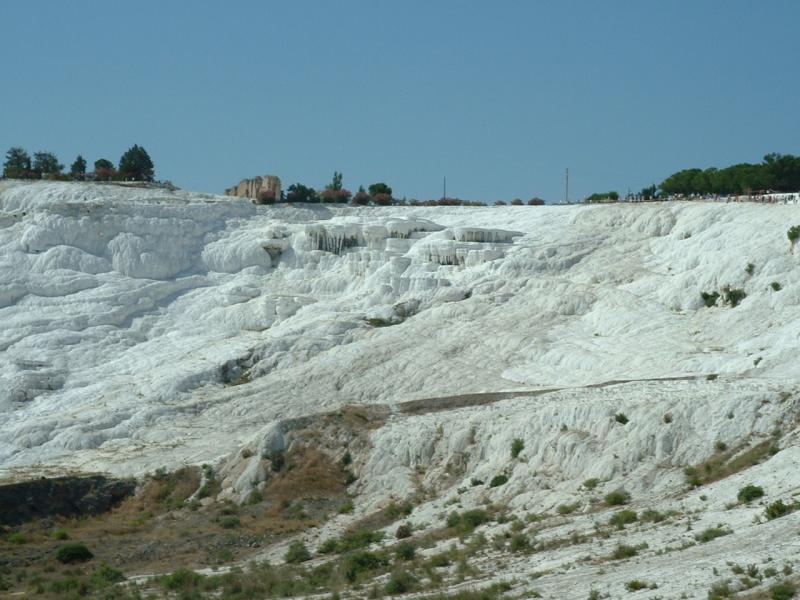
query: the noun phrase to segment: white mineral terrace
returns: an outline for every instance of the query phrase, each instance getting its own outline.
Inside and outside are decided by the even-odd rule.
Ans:
[[[491,501],[506,505],[521,517],[577,501],[578,512],[536,534],[542,539],[584,535],[611,515],[592,508],[591,498],[625,486],[636,509],[676,510],[683,520],[625,530],[609,540],[579,541],[529,557],[487,554],[476,563],[486,574],[482,582],[516,579],[516,592],[585,599],[591,587],[625,598],[624,581],[656,579],[660,588],[629,597],[706,597],[713,570],[729,570],[725,562],[791,564],[798,559],[798,512],[773,522],[763,519],[765,502],[797,500],[800,478],[797,424],[800,383],[800,267],[786,230],[800,221],[800,207],[793,203],[672,202],[591,206],[426,207],[262,206],[220,196],[88,184],[0,182],[0,472],[5,476],[28,476],[69,470],[131,474],[204,462],[219,466],[226,493],[239,498],[264,478],[262,459],[286,443],[287,419],[329,411],[348,404],[382,405],[389,417],[370,434],[370,449],[357,458],[356,509],[303,536],[310,546],[337,532],[350,520],[422,488],[436,492],[412,514],[416,526],[437,526],[447,512]],[[744,447],[773,439],[773,456],[756,466],[687,494],[682,467],[701,463],[719,446]],[[648,545],[636,559],[610,568],[602,561],[618,541]],[[734,532],[712,543],[693,546],[694,532],[722,522]],[[749,482],[765,487],[761,504],[736,505],[736,491]],[[509,478],[503,487],[472,486],[501,473]],[[747,294],[736,307],[724,302],[726,288]],[[715,306],[706,307],[700,292],[721,293]],[[525,442],[519,460],[509,456],[513,439]],[[424,409],[408,412],[402,403],[422,399]],[[271,560],[282,557],[282,546],[264,551]],[[592,493],[581,485],[593,477],[600,482]],[[613,417],[620,412],[630,421],[623,426]]]

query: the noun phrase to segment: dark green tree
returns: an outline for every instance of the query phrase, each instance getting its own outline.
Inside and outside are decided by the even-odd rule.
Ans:
[[[663,193],[668,195],[689,194],[695,192],[692,184],[695,179],[703,171],[696,169],[685,169],[677,172],[669,176],[665,181],[661,183],[660,188]]]
[[[11,178],[24,178],[30,176],[31,168],[31,160],[29,155],[22,147],[12,147],[7,152],[4,164],[4,177]]]
[[[651,186],[643,188],[639,194],[645,198],[656,198],[656,192],[657,188],[655,184],[652,184]]]
[[[144,148],[137,145],[134,145],[123,154],[119,162],[119,171],[122,177],[126,179],[132,179],[138,181],[153,181],[154,177],[154,166],[148,154]]]
[[[57,174],[63,170],[63,166],[52,152],[34,152],[33,166],[32,170],[39,176]]]
[[[392,193],[392,188],[386,184],[382,182],[371,184],[368,188],[370,196],[374,197],[379,194],[385,194],[391,197]]]
[[[332,181],[326,186],[326,189],[337,191],[343,189],[342,181],[343,177],[342,173],[335,171],[333,175]]]
[[[102,158],[95,161],[94,165],[95,171],[103,169],[112,170],[114,169],[114,165],[109,159]]]
[[[769,175],[770,187],[778,191],[788,192],[792,192],[800,190],[800,157],[772,153],[764,156],[764,168]]]
[[[114,165],[109,159],[102,158],[95,161],[94,166],[94,172],[97,179],[102,181],[106,181],[110,180],[116,176]]]
[[[704,171],[697,169],[685,169],[671,175],[661,183],[660,188],[664,194],[745,194],[770,190],[781,192],[792,192],[800,190],[800,157],[773,153],[765,156],[761,164],[742,163],[729,166],[721,169],[709,168]]]
[[[74,175],[82,175],[86,173],[86,168],[87,164],[85,159],[79,154],[72,164],[70,168],[70,173]]]
[[[618,192],[614,191],[602,193],[594,193],[587,197],[585,200],[586,203],[610,202],[619,200],[619,196]]]
[[[286,198],[288,202],[319,202],[319,198],[317,192],[312,188],[307,187],[299,183],[295,183],[288,187]]]

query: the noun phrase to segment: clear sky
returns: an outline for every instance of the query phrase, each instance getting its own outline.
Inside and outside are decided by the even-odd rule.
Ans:
[[[19,144],[30,151],[51,150],[68,166],[79,152],[91,162],[102,156],[115,161],[135,142],[146,148],[156,164],[156,176],[188,189],[219,192],[243,178],[267,173],[280,175],[285,187],[294,182],[322,188],[336,170],[343,172],[346,189],[386,180],[401,198],[441,197],[443,176],[447,177],[449,196],[490,201],[537,195],[554,202],[564,197],[564,169],[569,166],[571,199],[597,191],[640,189],[684,167],[724,166],[738,162],[758,162],[768,152],[800,154],[800,2],[771,0],[489,1],[414,0],[150,1],[0,1],[0,46],[3,68],[0,90],[0,150]]]

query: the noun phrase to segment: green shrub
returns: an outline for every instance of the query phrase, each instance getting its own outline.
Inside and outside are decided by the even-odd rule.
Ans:
[[[164,588],[171,591],[186,591],[196,589],[203,582],[204,577],[192,570],[184,568],[180,568],[167,575],[162,577],[160,581]]]
[[[715,539],[732,533],[729,529],[727,529],[717,526],[719,527],[713,527],[707,528],[700,533],[694,536],[696,540],[701,543],[706,543]]]
[[[523,534],[519,533],[512,536],[510,544],[510,550],[513,552],[524,552],[530,549],[530,542],[527,536]]]
[[[800,240],[800,225],[796,225],[789,228],[787,232],[787,236],[791,244],[794,245],[799,238]]]
[[[684,468],[684,474],[686,478],[686,482],[693,487],[698,487],[703,483],[698,470],[696,467],[688,466]]]
[[[14,532],[8,536],[7,540],[11,543],[19,545],[28,543],[27,537],[21,532]]]
[[[352,583],[356,581],[361,573],[378,569],[388,566],[389,562],[387,557],[383,554],[379,554],[363,551],[348,554],[344,559],[342,565],[346,579]]]
[[[516,438],[512,441],[511,450],[511,454],[512,458],[517,458],[518,456],[524,448],[524,442],[521,438]]]
[[[470,531],[485,523],[489,522],[490,517],[486,510],[479,509],[470,509],[461,514],[461,523],[467,527]]]
[[[730,304],[731,307],[736,307],[747,295],[743,289],[731,288],[728,286],[723,287],[723,302]]]
[[[727,444],[721,440],[717,440],[714,446],[716,451],[720,452],[724,452],[727,448]]]
[[[264,498],[262,492],[257,489],[253,489],[249,494],[247,498],[247,503],[251,505],[257,504],[263,501]]]
[[[397,546],[395,553],[396,557],[400,560],[407,561],[413,560],[416,554],[416,549],[414,545],[408,542],[403,542]]]
[[[611,560],[621,560],[629,558],[636,556],[638,552],[637,548],[629,545],[623,544],[619,544],[614,550],[610,556]]]
[[[65,530],[61,529],[55,529],[51,535],[53,539],[62,541],[70,539],[69,534]]]
[[[337,543],[337,552],[345,552],[366,547],[383,539],[383,532],[363,529],[349,532],[342,536]]]
[[[239,511],[239,507],[237,505],[227,502],[223,504],[219,511],[221,515],[237,515]]]
[[[410,515],[413,511],[413,506],[409,501],[402,504],[398,504],[395,502],[391,502],[383,511],[385,516],[391,520],[395,520],[401,517]]]
[[[339,506],[337,510],[338,514],[347,514],[352,513],[354,509],[353,501],[349,500]]]
[[[385,592],[391,595],[408,593],[413,589],[416,583],[416,579],[410,574],[404,571],[396,571],[391,576],[385,588]]]
[[[782,289],[782,285],[778,282],[777,281],[773,281],[770,285],[771,289],[776,292],[781,290]]]
[[[456,512],[452,512],[447,518],[446,523],[448,527],[457,529],[460,534],[468,534],[481,525],[490,521],[490,516],[488,512],[482,509],[470,509],[460,514]]]
[[[216,495],[219,491],[220,486],[215,477],[213,472],[210,468],[205,471],[206,480],[197,492],[195,497],[198,499],[202,499]]]
[[[290,564],[301,563],[307,561],[311,558],[311,554],[302,542],[296,541],[291,543],[284,557],[285,561]]]
[[[638,518],[635,511],[626,509],[615,513],[609,520],[609,524],[614,526],[621,531],[625,525],[636,522]]]
[[[494,476],[490,482],[489,486],[492,488],[497,487],[504,485],[508,481],[508,477],[504,474],[499,474]]]
[[[759,486],[751,485],[747,485],[739,490],[737,497],[740,502],[748,503],[756,499],[763,497],[764,493],[763,489]]]
[[[443,552],[432,556],[427,560],[427,564],[431,567],[436,568],[443,568],[451,565],[452,563],[449,553]]]
[[[613,506],[618,506],[626,504],[630,501],[631,498],[629,493],[623,489],[618,489],[609,493],[604,496],[604,501],[606,505]]]
[[[633,592],[648,588],[649,584],[639,580],[632,580],[625,583],[625,587],[628,592]]]
[[[234,515],[224,515],[219,518],[219,525],[225,529],[229,529],[236,528],[240,526],[240,520],[238,516]]]
[[[623,425],[628,424],[629,420],[625,414],[621,412],[618,412],[614,417],[615,421]]]
[[[560,515],[567,515],[571,514],[576,511],[579,507],[579,503],[574,503],[570,504],[563,504],[558,506],[557,511]]]
[[[583,487],[590,491],[595,489],[599,483],[601,481],[597,478],[591,478],[586,480],[582,483]]]
[[[788,600],[794,597],[797,593],[797,589],[795,585],[789,581],[783,581],[772,585],[769,589],[771,600]]]
[[[82,543],[74,543],[63,545],[56,551],[56,557],[58,561],[66,564],[68,563],[83,562],[91,560],[93,556],[92,552]]]
[[[58,595],[58,597],[63,597],[70,592],[75,592],[74,596],[80,597],[85,595],[88,591],[88,586],[85,581],[74,576],[70,576],[63,579],[52,581],[49,586],[49,591]]]
[[[712,293],[705,292],[701,292],[701,297],[706,307],[711,307],[715,306],[720,296],[718,292],[710,292]]]
[[[105,563],[102,563],[99,567],[92,572],[90,579],[93,585],[101,587],[122,581],[126,578],[121,570],[116,569]]]
[[[748,263],[746,266],[745,270],[748,275],[752,275],[754,273],[755,265],[752,263]]]
[[[369,325],[376,328],[383,327],[387,327],[398,324],[400,323],[390,320],[378,317],[374,317],[366,319]]]
[[[643,511],[640,517],[641,520],[645,522],[660,523],[666,519],[666,515],[656,510],[648,509]]]
[[[708,593],[708,600],[721,600],[734,597],[735,593],[731,587],[729,581],[725,581],[717,582],[711,586],[711,588]]]
[[[327,554],[336,553],[338,550],[338,541],[333,538],[329,538],[324,541],[317,551],[320,554]]]
[[[446,523],[447,527],[454,528],[461,524],[461,515],[454,511],[447,516]]]
[[[797,508],[793,505],[787,505],[782,500],[778,500],[767,506],[765,514],[768,520],[772,520],[787,515]]]

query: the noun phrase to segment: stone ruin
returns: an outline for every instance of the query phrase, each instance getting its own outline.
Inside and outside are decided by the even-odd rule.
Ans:
[[[258,176],[251,179],[244,179],[237,185],[225,190],[225,195],[230,196],[246,198],[250,198],[254,203],[267,203],[265,199],[270,196],[275,200],[280,200],[281,196],[281,181],[276,175],[266,175],[262,177]]]

